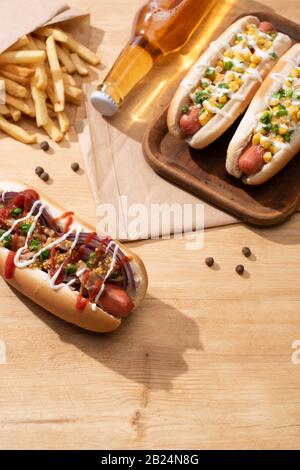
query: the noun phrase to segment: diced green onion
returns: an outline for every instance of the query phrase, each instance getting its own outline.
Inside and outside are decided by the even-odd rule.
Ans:
[[[22,209],[17,207],[18,208],[14,208],[11,212],[11,216],[13,217],[16,217],[22,213]]]

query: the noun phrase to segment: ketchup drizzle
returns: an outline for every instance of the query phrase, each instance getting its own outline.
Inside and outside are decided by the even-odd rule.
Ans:
[[[9,251],[9,252],[6,259],[5,266],[5,271],[4,275],[6,279],[12,279],[14,274],[15,268],[14,260],[15,256],[15,252],[11,251]]]

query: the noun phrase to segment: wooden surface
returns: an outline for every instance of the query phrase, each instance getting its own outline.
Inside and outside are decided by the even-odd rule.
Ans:
[[[300,367],[291,363],[292,342],[300,337],[300,215],[296,215],[284,225],[270,229],[255,229],[240,225],[206,231],[203,251],[186,251],[184,240],[149,241],[132,244],[143,259],[149,272],[150,288],[143,308],[112,336],[94,336],[67,325],[14,292],[1,279],[0,284],[0,339],[7,345],[7,364],[0,367],[0,448],[70,449],[81,448],[105,449],[128,448],[300,448]],[[74,209],[89,222],[96,223],[94,208],[85,175],[75,175],[69,169],[70,162],[81,159],[76,136],[72,134],[70,145],[55,147],[53,155],[47,155],[12,141],[0,134],[1,178],[16,176],[45,190],[44,184],[39,183],[34,174],[34,167],[38,164],[46,167],[54,179],[45,189],[50,196],[55,197],[68,209]],[[126,39],[134,11],[141,2],[137,0],[71,0],[69,4],[89,10],[92,14],[93,33],[92,42],[98,44],[106,65],[110,66]],[[298,0],[268,0],[267,4],[294,19],[298,8]],[[239,254],[243,245],[250,245],[257,260],[247,260]],[[206,256],[214,256],[218,264],[215,270],[208,269],[203,261]],[[244,277],[238,277],[233,268],[242,261],[248,270]],[[99,29],[107,31],[103,38]]]

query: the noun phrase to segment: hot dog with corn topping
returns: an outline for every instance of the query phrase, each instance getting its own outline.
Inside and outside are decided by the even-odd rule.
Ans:
[[[240,124],[228,148],[226,167],[228,172],[238,178],[242,177],[245,183],[253,185],[264,183],[281,170],[300,150],[300,44],[296,44],[281,58],[258,92]]]
[[[178,138],[184,138],[191,147],[200,149],[210,144],[223,134],[246,109],[267,74],[279,59],[288,49],[291,45],[291,40],[288,36],[277,31],[272,23],[261,21],[256,17],[248,16],[239,20],[229,27],[209,48],[200,58],[180,85],[171,103],[168,114],[168,126],[171,133]]]

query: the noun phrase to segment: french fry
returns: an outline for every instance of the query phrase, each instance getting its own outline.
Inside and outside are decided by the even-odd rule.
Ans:
[[[54,109],[52,105],[53,104],[47,103],[47,108],[49,117],[54,118],[58,117],[57,116],[57,113],[55,113]]]
[[[31,64],[40,62],[46,59],[46,55],[44,51],[35,50],[37,51],[25,50],[23,51],[17,51],[5,52],[1,54],[0,55],[0,64]]]
[[[37,44],[38,49],[45,51],[46,51],[46,46],[45,41],[40,38],[35,36],[33,39],[34,39],[36,46]]]
[[[76,103],[78,102],[80,103],[81,98],[82,94],[82,90],[79,88],[67,85],[65,87],[65,91],[66,97],[74,99]]]
[[[60,142],[63,139],[64,135],[58,128],[55,124],[53,120],[49,117],[48,122],[45,126],[43,126],[45,131],[47,132],[50,138],[56,142]]]
[[[12,80],[8,78],[4,77],[0,75],[0,80],[4,80],[6,89],[6,92],[13,96],[20,98],[25,98],[29,96],[29,93],[27,88]]]
[[[6,103],[14,107],[19,110],[23,113],[29,116],[33,117],[35,116],[35,112],[33,104],[29,100],[25,102],[25,101],[15,97],[11,96],[8,94],[6,94]]]
[[[13,64],[2,64],[4,65],[0,65],[1,71],[1,72],[4,76],[4,72],[8,72],[18,77],[24,78],[29,81],[26,82],[29,83],[31,78],[34,76],[36,70],[28,68]],[[17,80],[14,80],[19,83],[21,83]]]
[[[64,134],[69,131],[70,125],[70,121],[66,112],[64,111],[57,113],[57,116],[60,129],[63,134]]]
[[[65,92],[62,72],[60,66],[56,50],[55,41],[53,36],[49,36],[47,39],[46,44],[48,60],[50,68],[51,75],[53,83],[53,87],[55,96],[55,101],[54,108],[56,112],[64,111],[65,99]]]
[[[13,120],[14,121],[16,122],[20,120],[22,114],[20,110],[17,109],[12,106],[8,105],[7,107],[8,107],[10,114]]]
[[[48,80],[47,93],[48,97],[51,102],[53,108],[54,110],[55,100],[55,96],[53,88],[52,80]]]
[[[1,70],[1,74],[7,78],[8,78],[24,86],[29,85],[30,81],[30,79],[28,78],[21,77],[9,72],[7,72],[3,70]]]
[[[87,68],[84,63],[78,55],[77,53],[71,53],[71,57],[74,64],[79,75],[84,76],[88,75],[89,73],[88,69]]]
[[[46,71],[45,65],[42,61],[41,63],[36,64],[35,70],[35,74],[36,82],[35,84],[38,89],[44,91],[46,90],[47,86],[48,79]],[[38,46],[34,38],[30,35],[28,37],[28,47],[32,50],[37,50]]]
[[[34,76],[31,82],[31,91],[32,97],[34,104],[35,110],[36,122],[38,127],[42,127],[46,125],[49,119],[47,107],[46,103],[47,97],[46,93],[38,88],[37,85],[37,80]]]
[[[68,42],[68,37],[66,33],[61,30],[57,28],[45,27],[41,27],[36,30],[35,33],[36,34],[40,36],[47,37],[53,36],[55,40],[59,42],[66,43]]]
[[[98,55],[93,52],[85,46],[80,43],[74,39],[71,35],[67,35],[68,38],[67,45],[70,50],[76,53],[85,61],[92,65],[97,65],[100,63],[100,59]]]
[[[39,28],[36,32],[36,34],[41,35],[47,37],[53,36],[56,41],[66,44],[68,48],[72,51],[77,53],[81,58],[87,62],[92,65],[97,65],[100,63],[100,59],[97,54],[96,54],[76,40],[70,35],[58,29],[54,28],[45,27],[43,28]]]
[[[63,79],[65,84],[67,85],[76,87],[77,85],[76,81],[74,79],[71,75],[67,73],[63,73]]]
[[[8,107],[4,104],[0,104],[0,115],[9,115],[10,113]]]
[[[71,74],[75,72],[76,72],[76,67],[71,57],[66,48],[63,47],[65,46],[60,47],[60,46],[56,44],[56,47],[58,58],[63,65],[66,69],[67,72]]]
[[[14,51],[23,48],[23,47],[28,45],[28,37],[24,35],[25,36],[23,36],[11,46],[6,50],[8,51]]]
[[[20,127],[13,124],[6,120],[4,117],[0,116],[0,129],[15,139],[23,143],[28,144],[36,143],[38,141],[37,140],[36,136],[32,136],[28,134],[25,130]]]

